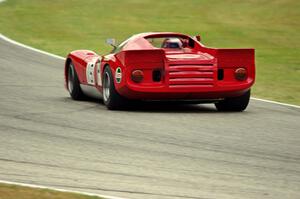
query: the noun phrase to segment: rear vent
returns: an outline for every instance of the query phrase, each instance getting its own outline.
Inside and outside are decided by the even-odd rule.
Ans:
[[[169,67],[169,86],[171,87],[178,88],[197,87],[212,87],[214,84],[214,68],[213,64],[170,64]]]
[[[224,70],[222,69],[218,69],[218,80],[223,80],[224,78]]]
[[[159,70],[154,70],[152,73],[152,78],[154,82],[160,82],[161,80],[161,71]]]

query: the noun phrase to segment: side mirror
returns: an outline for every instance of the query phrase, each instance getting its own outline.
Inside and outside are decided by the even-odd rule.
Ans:
[[[196,35],[195,37],[194,35],[194,39],[200,42],[201,40],[201,36],[200,35]]]
[[[114,47],[115,47],[116,42],[114,38],[110,38],[106,40],[106,43]]]

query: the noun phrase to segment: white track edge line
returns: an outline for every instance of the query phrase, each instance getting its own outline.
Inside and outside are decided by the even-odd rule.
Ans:
[[[0,4],[1,3],[5,1],[7,0],[0,0]]]
[[[95,196],[107,199],[126,199],[124,198],[123,198],[111,196],[104,195],[92,193],[87,192],[75,191],[69,190],[58,188],[46,186],[39,185],[33,184],[24,183],[16,182],[1,180],[0,179],[0,183],[12,185],[16,185],[26,187],[35,188],[44,189],[48,189],[60,192],[68,193],[72,193],[84,195],[91,196]]]
[[[292,107],[295,108],[300,108],[300,106],[286,103],[283,103],[275,101],[264,99],[257,98],[253,97],[251,97],[251,99],[259,101],[268,102],[266,103],[271,103],[279,105]]]
[[[65,60],[65,58],[61,56],[56,55],[45,51],[34,48],[24,44],[18,42],[7,37],[0,33],[0,39],[4,39],[3,40],[18,46],[34,51],[39,53],[44,54],[48,56],[49,56],[59,59]]]
[[[0,33],[0,39],[2,39],[8,42],[25,48],[33,51],[47,55],[58,59],[62,59],[65,60],[65,58],[61,56],[56,55],[51,53],[49,53],[45,51],[34,48],[24,44],[20,43],[9,38]],[[277,104],[278,105],[287,106],[295,108],[300,108],[300,106],[286,103],[283,103],[275,101],[264,99],[252,97],[250,98],[252,99],[269,103]]]

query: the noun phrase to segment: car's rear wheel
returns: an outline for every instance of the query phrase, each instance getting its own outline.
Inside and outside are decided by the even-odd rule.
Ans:
[[[216,103],[215,104],[216,107],[218,111],[226,111],[239,112],[244,111],[247,107],[249,103],[250,97],[250,90],[247,91],[247,92],[242,95],[237,97],[227,98],[223,100]]]
[[[123,108],[126,105],[127,101],[127,100],[118,93],[117,92],[115,88],[113,76],[111,70],[109,66],[105,67],[102,77],[103,93],[103,101],[107,108],[111,110],[115,110]]]
[[[74,66],[71,61],[68,68],[67,87],[69,92],[72,99],[76,100],[80,100],[84,98],[84,95],[80,87],[80,85],[77,74],[75,70]]]

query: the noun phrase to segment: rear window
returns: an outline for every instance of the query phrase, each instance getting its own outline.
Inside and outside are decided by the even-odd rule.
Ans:
[[[195,42],[191,38],[187,38],[172,36],[166,36],[162,37],[151,37],[145,38],[152,46],[156,48],[175,49],[190,48],[194,48]]]

